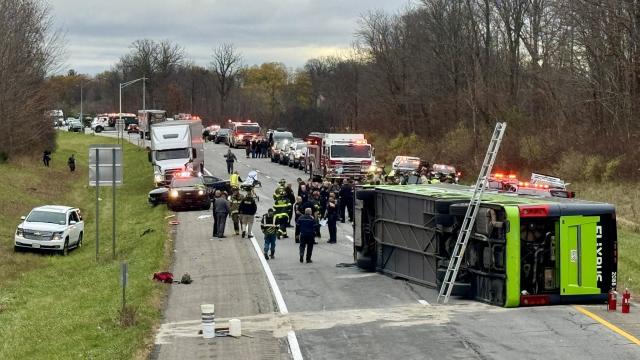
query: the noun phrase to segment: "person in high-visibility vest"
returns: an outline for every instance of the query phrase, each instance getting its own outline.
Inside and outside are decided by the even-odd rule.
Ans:
[[[286,197],[284,190],[283,188],[281,191],[277,191],[274,195],[276,199],[273,207],[275,211],[275,223],[279,225],[278,234],[278,238],[288,238],[286,229],[289,222],[289,215],[288,215],[291,205]]]
[[[240,183],[242,180],[239,175],[237,171],[235,171],[231,174],[230,179],[230,185],[232,189],[239,189],[240,185]]]

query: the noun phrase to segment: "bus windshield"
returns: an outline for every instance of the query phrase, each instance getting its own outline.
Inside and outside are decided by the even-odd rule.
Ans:
[[[246,125],[236,126],[236,132],[243,133],[249,133],[256,134],[260,132],[260,128],[261,127],[257,126]]]
[[[156,151],[156,160],[158,161],[176,159],[188,159],[189,157],[189,149],[185,148],[181,148],[183,149],[178,149],[160,150]]]
[[[371,149],[370,145],[366,144],[358,145],[331,145],[331,158],[371,158]]]

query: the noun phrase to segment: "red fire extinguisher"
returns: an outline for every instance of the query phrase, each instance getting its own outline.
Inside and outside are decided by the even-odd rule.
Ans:
[[[608,296],[608,310],[611,311],[616,311],[617,305],[617,293],[613,288],[609,291]]]
[[[622,313],[629,313],[630,309],[630,293],[627,288],[623,293],[621,309],[622,307]]]

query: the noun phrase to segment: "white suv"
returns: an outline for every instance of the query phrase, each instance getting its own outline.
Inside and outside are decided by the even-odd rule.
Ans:
[[[15,235],[14,251],[19,251],[23,249],[39,249],[59,251],[63,255],[67,255],[70,248],[74,248],[81,247],[83,241],[84,223],[79,209],[65,206],[59,206],[47,205],[32,209],[28,216],[20,218],[24,221],[18,225]]]

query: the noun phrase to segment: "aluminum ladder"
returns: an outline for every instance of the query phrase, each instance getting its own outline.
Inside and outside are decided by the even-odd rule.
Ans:
[[[483,164],[476,183],[473,195],[465,214],[461,229],[458,235],[457,240],[440,289],[437,301],[441,301],[446,304],[448,301],[455,283],[457,276],[477,215],[481,202],[481,198],[485,188],[497,155],[506,127],[506,122],[498,122],[495,127]]]

